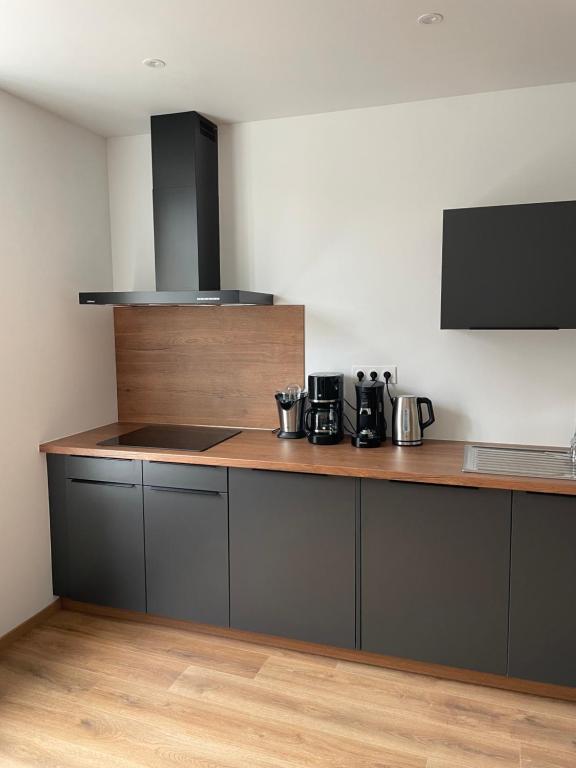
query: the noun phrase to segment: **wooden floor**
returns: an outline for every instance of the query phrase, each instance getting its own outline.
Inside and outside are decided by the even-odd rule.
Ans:
[[[0,654],[0,768],[120,768],[182,766],[201,768],[324,768],[509,768],[576,768],[576,704],[561,702],[280,650],[185,631],[60,611]]]

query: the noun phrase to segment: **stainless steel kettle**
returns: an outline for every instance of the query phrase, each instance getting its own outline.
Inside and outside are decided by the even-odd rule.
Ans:
[[[392,439],[394,444],[400,446],[417,446],[423,443],[423,430],[432,424],[435,420],[432,402],[429,398],[413,396],[398,396],[393,399],[392,432]],[[426,405],[428,412],[428,420],[423,420],[422,405]]]

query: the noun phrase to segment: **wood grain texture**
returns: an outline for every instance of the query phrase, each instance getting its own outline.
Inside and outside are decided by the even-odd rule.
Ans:
[[[576,759],[573,749],[569,751],[562,750],[558,750],[548,747],[533,746],[532,744],[528,743],[521,746],[521,764],[522,768],[573,768],[576,764]],[[574,730],[574,724],[570,723],[571,726]]]
[[[469,768],[563,768],[576,765],[576,746],[567,735],[576,732],[576,705],[521,694],[487,689],[337,660],[179,629],[62,611],[0,653],[0,765],[10,768],[164,768],[181,764],[197,768]]]
[[[135,459],[204,465],[298,472],[427,483],[576,495],[576,481],[467,473],[461,472],[465,442],[426,440],[421,447],[397,447],[388,442],[376,449],[355,449],[347,438],[337,446],[312,446],[306,439],[294,440],[281,440],[269,431],[259,430],[246,431],[206,451],[197,453],[183,451],[97,446],[98,441],[138,428],[142,424],[132,423],[115,423],[97,429],[45,443],[39,447],[41,451],[48,453]]]
[[[369,665],[459,682],[523,693],[533,694],[570,702],[576,702],[576,688],[553,685],[441,665],[426,663],[398,657],[392,657],[370,652],[347,649],[275,636],[202,624],[92,604],[83,603],[62,597],[62,607],[70,611],[163,627],[168,627],[195,633],[252,643],[271,648],[302,652],[326,658],[349,662],[359,662]]]
[[[275,429],[278,421],[274,392],[290,383],[304,384],[304,306],[273,306],[203,307],[118,307],[114,308],[118,409],[120,420],[150,423],[200,424]]]
[[[42,623],[61,608],[61,599],[57,598],[49,605],[7,633],[0,637],[0,651],[6,648],[18,639],[32,630],[36,626]]]

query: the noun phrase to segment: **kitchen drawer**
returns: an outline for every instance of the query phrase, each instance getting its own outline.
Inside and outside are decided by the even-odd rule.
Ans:
[[[194,490],[220,492],[226,493],[228,489],[228,468],[198,466],[192,465],[144,461],[143,466],[143,484],[149,486],[169,487]]]
[[[66,478],[77,479],[115,483],[142,484],[142,463],[137,460],[130,460],[86,457],[78,456],[67,456],[66,461]]]

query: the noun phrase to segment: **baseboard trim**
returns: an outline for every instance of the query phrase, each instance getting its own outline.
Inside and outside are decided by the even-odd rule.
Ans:
[[[28,633],[37,626],[41,624],[54,614],[60,610],[62,602],[61,598],[57,598],[49,605],[4,635],[0,637],[0,652],[8,647],[21,637]]]
[[[351,650],[245,631],[218,627],[144,613],[79,602],[65,598],[61,598],[62,609],[98,616],[174,628],[186,631],[206,634],[234,639],[281,649],[297,651],[345,661],[358,662],[375,666],[460,682],[567,701],[576,701],[576,688],[505,677],[499,675],[409,660],[397,657],[391,657],[364,651]]]

